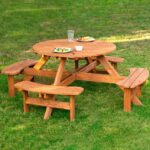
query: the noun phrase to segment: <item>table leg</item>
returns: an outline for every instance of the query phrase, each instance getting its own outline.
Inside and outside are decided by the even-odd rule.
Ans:
[[[59,85],[59,84],[61,81],[64,70],[66,59],[65,58],[61,58],[59,67],[58,68],[55,79],[54,84],[55,85]]]
[[[118,73],[115,69],[107,59],[106,57],[102,55],[103,56],[99,56],[97,59],[104,67],[105,69],[111,76],[120,77],[119,73]]]
[[[63,74],[66,60],[65,58],[61,58],[60,62],[56,75],[54,83],[54,85],[59,85],[59,84],[61,81]],[[52,112],[52,108],[48,107],[46,107],[46,111],[44,115],[44,119],[48,119],[50,116]],[[55,100],[55,95],[50,95],[50,99],[53,100]]]

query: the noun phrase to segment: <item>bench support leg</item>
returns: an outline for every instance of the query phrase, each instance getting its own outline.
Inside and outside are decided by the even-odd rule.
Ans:
[[[27,91],[23,91],[24,103],[24,112],[29,112],[29,106],[30,105],[26,104],[26,101],[28,97],[28,92]]]
[[[46,109],[44,116],[44,120],[50,119],[48,118],[51,116],[52,112],[53,109],[51,107],[47,106]],[[55,95],[50,95],[44,94],[42,98],[51,100],[52,101],[56,100],[55,99]]]
[[[75,118],[75,101],[73,100],[75,100],[74,97],[75,96],[70,96],[70,121],[73,121]]]
[[[44,120],[45,120],[49,119],[49,115],[50,116],[52,112],[52,108],[50,107],[46,107],[46,111],[44,115]]]
[[[131,89],[126,89],[125,87],[124,92],[124,111],[126,112],[130,112],[131,110]]]
[[[14,76],[9,75],[8,78],[8,95],[11,97],[13,97],[15,94],[14,81]]]
[[[137,96],[141,96],[142,92],[141,94],[141,86],[138,86],[137,89]]]
[[[132,99],[131,100],[133,103],[134,104],[138,106],[141,106],[142,104],[143,103],[139,100],[138,96],[142,95],[141,94],[141,89],[139,85],[138,87],[137,87],[133,89],[132,90]]]
[[[136,95],[132,100],[133,104],[137,105],[135,106],[139,106],[144,105],[142,103]]]

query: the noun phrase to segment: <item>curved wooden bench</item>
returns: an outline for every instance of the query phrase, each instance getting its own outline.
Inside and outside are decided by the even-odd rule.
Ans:
[[[117,69],[118,66],[118,63],[120,63],[124,61],[124,58],[111,56],[106,56],[106,57],[111,64],[112,64],[117,71],[118,67]],[[79,60],[82,60],[80,59],[76,59],[75,62],[75,69],[78,69],[79,65]],[[92,59],[93,60],[95,60],[94,56]],[[83,60],[85,59],[84,57]]]
[[[118,82],[117,83],[120,87],[124,89],[124,111],[129,112],[131,109],[131,102],[132,102],[138,105],[141,105],[141,103],[139,99],[138,100],[138,96],[142,95],[141,94],[141,88],[144,83],[145,83],[149,76],[149,71],[147,69],[141,68],[131,68],[130,71],[130,75],[126,78],[125,79]]]
[[[23,81],[15,84],[15,87],[20,90],[22,90],[24,95],[24,112],[28,112],[29,110],[28,105],[36,105],[48,107],[52,108],[56,108],[70,110],[70,120],[74,120],[75,116],[75,106],[74,97],[82,93],[84,89],[80,87],[57,86],[51,85],[46,85],[29,81]],[[54,100],[56,99],[47,98],[49,99],[39,98],[33,98],[29,97],[28,92],[32,92],[44,94],[57,95],[63,95],[70,96],[70,102],[62,102]],[[48,119],[46,115],[46,118],[44,115],[44,119]]]
[[[36,60],[26,60],[22,61],[12,64],[8,66],[2,70],[2,74],[4,74],[8,75],[8,92],[9,96],[14,96],[15,92],[14,85],[15,80],[14,82],[14,76],[17,75],[21,74],[21,73],[26,67],[30,67],[34,66],[37,62]]]

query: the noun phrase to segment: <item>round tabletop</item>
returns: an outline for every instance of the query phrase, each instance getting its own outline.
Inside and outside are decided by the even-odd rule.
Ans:
[[[115,44],[109,42],[99,41],[101,40],[96,40],[92,42],[78,42],[76,41],[70,42],[66,39],[61,39],[57,40],[50,40],[41,42],[36,44],[32,47],[34,52],[40,55],[44,55],[54,57],[71,58],[80,58],[87,57],[98,56],[108,54],[113,52],[116,48]],[[73,49],[73,51],[68,53],[55,53],[53,49],[57,47],[68,47]],[[83,46],[83,50],[81,51],[80,52],[75,50],[75,46],[81,46],[79,45]]]

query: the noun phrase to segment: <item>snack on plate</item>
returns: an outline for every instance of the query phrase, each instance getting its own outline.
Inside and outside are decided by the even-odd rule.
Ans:
[[[84,36],[86,37],[81,37],[76,40],[79,41],[88,42],[95,41],[95,39],[94,38],[89,36]]]
[[[72,49],[71,48],[63,47],[56,47],[54,50],[54,52],[59,53],[67,53],[72,51]]]

